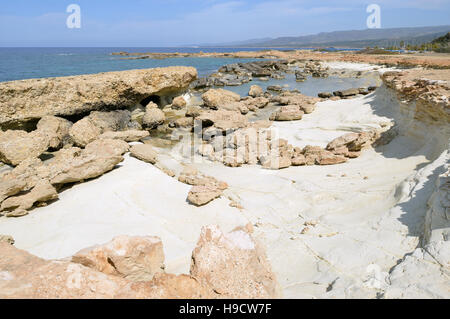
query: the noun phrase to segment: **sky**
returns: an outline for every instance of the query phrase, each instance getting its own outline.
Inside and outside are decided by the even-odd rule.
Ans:
[[[378,4],[381,9],[381,28],[450,25],[450,0],[299,0],[96,0],[19,0],[9,1],[3,0],[0,9],[0,47],[158,47],[192,45],[207,43],[220,43],[258,38],[307,35],[322,32],[367,29],[366,21],[369,14],[365,11],[369,4]],[[68,29],[66,22],[70,14],[65,11],[70,4],[78,4],[81,10],[81,28]]]

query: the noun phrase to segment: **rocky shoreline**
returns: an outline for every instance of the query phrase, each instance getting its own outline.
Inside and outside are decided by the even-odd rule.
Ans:
[[[428,295],[446,297],[444,278],[449,268],[447,198],[449,125],[450,121],[448,71],[415,69],[381,73],[382,87],[355,88],[320,93],[317,98],[271,85],[265,92],[259,85],[252,85],[246,97],[221,87],[238,86],[256,79],[278,79],[293,73],[297,81],[306,81],[308,76],[323,78],[330,76],[363,76],[363,72],[332,68],[325,63],[300,60],[312,53],[270,51],[251,53],[252,57],[277,58],[283,59],[226,65],[209,77],[198,79],[195,68],[178,67],[105,73],[94,75],[19,81],[0,83],[0,159],[4,164],[0,178],[0,223],[1,243],[0,272],[5,279],[0,281],[0,296],[10,298],[275,298],[283,296],[346,297],[407,297]],[[402,239],[387,250],[399,250],[395,255],[407,256],[413,249],[417,261],[407,257],[396,265],[392,264],[394,257],[377,250],[374,258],[348,258],[361,266],[358,272],[378,260],[384,270],[392,267],[381,285],[366,286],[363,279],[355,281],[341,271],[305,271],[319,283],[303,290],[288,276],[284,266],[274,261],[274,256],[291,254],[275,246],[271,236],[286,237],[288,243],[299,241],[306,247],[318,245],[316,253],[312,248],[293,254],[315,269],[315,259],[325,269],[344,266],[346,253],[334,259],[327,250],[321,257],[324,239],[330,245],[352,245],[345,236],[341,220],[329,221],[331,217],[298,215],[288,224],[271,219],[264,210],[254,209],[259,195],[247,195],[246,177],[262,170],[276,175],[261,175],[262,186],[278,183],[290,194],[310,194],[310,188],[316,189],[319,197],[313,201],[320,207],[321,196],[332,201],[341,195],[324,193],[315,183],[300,180],[302,172],[331,179],[342,170],[349,172],[339,174],[344,181],[355,168],[365,174],[366,158],[379,151],[387,156],[375,157],[380,164],[396,146],[403,139],[413,146],[434,140],[424,156],[446,171],[434,177],[437,187],[428,186],[429,209],[411,206],[423,228],[409,239],[400,226],[387,236]],[[196,229],[205,226],[193,254],[189,276],[165,273],[161,239],[154,237],[120,237],[107,244],[78,253],[73,249],[70,260],[46,261],[15,248],[11,244],[21,245],[25,238],[4,232],[8,227],[57,204],[60,196],[81,184],[91,183],[107,172],[113,173],[128,166],[131,160],[146,163],[145,170],[155,169],[163,173],[165,183],[179,183],[188,186],[188,192],[169,194],[185,200],[179,213],[188,217],[197,210],[207,214],[216,209],[226,200],[228,208],[238,211],[248,222],[235,224],[226,235],[215,226],[195,224]],[[391,221],[398,204],[411,202],[408,192],[400,197],[400,185],[394,192],[392,202],[378,212],[367,236],[380,236],[372,230]],[[281,205],[274,211],[291,220],[291,206],[282,193],[274,193],[277,200],[266,207]],[[413,188],[424,182],[420,177],[430,174],[412,169],[395,177],[399,183],[414,172],[420,182],[407,184]],[[424,288],[413,278],[419,274],[431,277],[436,266],[442,274],[429,280]],[[188,148],[188,155],[178,159],[173,154],[172,146]],[[372,240],[388,245],[380,239],[361,239],[361,253],[367,251]],[[137,58],[157,58],[152,55],[120,53],[116,55]],[[50,272],[56,275],[43,281],[37,274]],[[386,62],[383,57],[379,64],[404,64],[403,60]],[[297,217],[304,225],[292,235],[291,226],[299,227]],[[246,52],[219,56],[246,57]],[[159,58],[180,56],[176,54],[158,54]],[[361,176],[358,186],[368,180],[369,176]],[[202,98],[199,103],[188,97],[194,95]],[[233,169],[243,175],[231,178]],[[418,237],[424,242],[412,249]],[[322,110],[337,118],[332,122]],[[113,269],[104,258],[114,260]],[[440,261],[430,267],[430,258]],[[396,102],[386,101],[394,93]],[[217,56],[212,53],[188,56]],[[333,133],[316,133],[320,128]],[[348,106],[355,114],[345,113]],[[298,287],[291,296],[290,287]],[[95,285],[94,293],[86,288]],[[212,258],[223,254],[224,259]],[[346,60],[350,55],[336,59]],[[125,255],[116,252],[125,249]]]

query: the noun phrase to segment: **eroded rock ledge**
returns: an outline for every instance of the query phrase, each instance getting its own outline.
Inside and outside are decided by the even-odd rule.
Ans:
[[[204,298],[208,299],[221,298],[279,298],[279,286],[268,262],[265,253],[251,235],[251,228],[237,229],[229,233],[224,233],[216,226],[208,226],[203,228],[197,245],[192,255],[190,275],[177,275],[165,273],[163,245],[159,237],[138,237],[120,236],[115,238],[109,243],[85,249],[65,260],[47,261],[15,248],[10,242],[0,242],[0,298],[41,298],[45,299],[82,298],[134,298],[143,299],[147,298],[184,299]]]
[[[23,122],[36,121],[47,115],[68,116],[87,114],[92,111],[121,109],[133,106],[146,99],[158,100],[166,96],[174,95],[187,88],[191,82],[197,78],[197,72],[195,68],[189,67],[169,67],[162,68],[103,73],[88,75],[16,81],[0,83],[0,125],[1,129],[19,127],[23,126]]]

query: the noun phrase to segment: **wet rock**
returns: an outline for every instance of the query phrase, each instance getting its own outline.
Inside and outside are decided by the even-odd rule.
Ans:
[[[271,85],[273,86],[268,86],[267,89],[268,91],[281,92],[283,91],[283,88],[279,85]]]
[[[359,94],[359,89],[354,88],[352,89],[342,90],[333,92],[334,95],[339,97],[344,98],[357,95]]]
[[[106,244],[84,249],[74,255],[70,261],[80,264],[106,274],[116,276],[122,277],[134,282],[148,281],[152,280],[155,274],[164,272],[164,258],[163,245],[159,237],[140,237],[120,236],[115,238],[110,242]]]
[[[136,158],[143,161],[151,164],[155,164],[158,160],[158,155],[151,145],[147,144],[136,144],[138,145],[133,145],[130,150],[131,155]]]
[[[318,97],[323,98],[327,98],[327,99],[332,97],[333,95],[332,93],[328,92],[322,92],[318,94]]]
[[[254,98],[260,97],[263,96],[264,92],[262,88],[260,86],[256,85],[252,85],[250,88],[248,95]]]
[[[241,298],[256,299],[276,298],[280,296],[277,282],[265,255],[259,244],[255,242],[248,232],[242,229],[235,230],[227,234],[222,233],[217,226],[209,226],[203,228],[198,242],[192,256],[191,271],[191,275],[199,281],[204,286],[208,287],[213,295],[219,298]]]

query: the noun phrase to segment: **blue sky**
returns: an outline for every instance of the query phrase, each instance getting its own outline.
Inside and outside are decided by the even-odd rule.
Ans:
[[[176,46],[201,43],[217,43],[257,38],[304,35],[330,31],[360,29],[365,29],[367,16],[366,7],[373,3],[380,5],[382,28],[443,25],[450,25],[450,0],[371,0],[365,1],[353,0],[220,0],[30,0],[2,1],[0,8],[0,46],[143,46]],[[67,29],[66,20],[69,15],[66,11],[68,4],[77,4],[81,7],[82,29]]]

